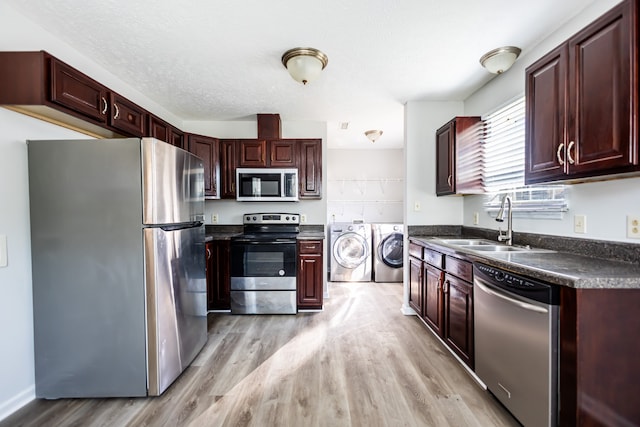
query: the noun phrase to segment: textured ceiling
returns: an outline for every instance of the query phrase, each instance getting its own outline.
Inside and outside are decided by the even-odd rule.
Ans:
[[[241,120],[259,113],[279,113],[284,121],[311,120],[328,122],[329,148],[371,148],[363,133],[367,129],[382,129],[385,135],[373,145],[379,148],[398,148],[403,146],[403,104],[412,100],[463,100],[493,77],[478,64],[479,57],[488,50],[505,45],[520,46],[524,52],[564,22],[588,5],[591,0],[377,0],[246,0],[242,1],[200,0],[104,0],[93,2],[82,0],[2,0],[38,24],[184,120]],[[304,86],[291,79],[279,60],[283,52],[297,46],[316,47],[328,55],[329,63],[319,79]],[[339,131],[339,122],[350,122],[348,131]]]

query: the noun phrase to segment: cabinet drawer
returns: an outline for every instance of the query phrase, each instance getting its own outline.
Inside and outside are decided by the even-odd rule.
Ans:
[[[423,254],[423,247],[417,244],[409,242],[409,255],[419,259],[422,260]]]
[[[461,260],[453,257],[447,256],[446,259],[446,269],[447,273],[457,276],[457,277],[469,282],[472,282],[472,263],[467,261]]]
[[[440,269],[444,268],[443,267],[443,261],[444,257],[442,253],[429,249],[425,248],[424,251],[423,260],[432,265]]]
[[[322,254],[322,241],[299,241],[298,246],[300,254]]]
[[[124,132],[128,136],[134,136],[141,137],[145,135],[147,118],[147,114],[145,110],[128,100],[112,92],[110,95],[111,114],[109,120],[109,124],[116,129]]]

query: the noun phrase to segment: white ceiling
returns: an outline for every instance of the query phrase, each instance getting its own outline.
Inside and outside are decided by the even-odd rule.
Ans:
[[[330,148],[400,148],[403,144],[403,104],[412,100],[463,100],[493,77],[480,66],[478,60],[485,52],[502,45],[516,45],[525,52],[594,0],[315,0],[226,0],[103,0],[92,2],[85,0],[2,0],[184,120],[254,120],[255,113],[279,113],[283,121],[311,120],[328,122],[328,143]],[[319,79],[303,86],[292,79],[280,62],[282,53],[297,46],[318,48],[328,55],[329,62]],[[369,129],[381,129],[385,134],[372,145],[362,133]],[[339,122],[350,122],[348,131],[339,130]]]

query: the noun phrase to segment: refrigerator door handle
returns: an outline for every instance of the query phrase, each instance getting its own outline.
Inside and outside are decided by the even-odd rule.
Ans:
[[[196,228],[201,227],[204,223],[197,221],[193,222],[183,223],[179,224],[163,225],[158,228],[162,229],[164,231],[173,231],[192,228]]]

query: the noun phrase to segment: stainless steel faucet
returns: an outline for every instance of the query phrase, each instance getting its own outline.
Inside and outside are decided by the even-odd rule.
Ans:
[[[511,246],[513,242],[512,233],[512,201],[510,195],[505,195],[502,200],[501,206],[499,211],[495,220],[498,222],[504,222],[505,210],[505,205],[508,201],[508,208],[507,206],[508,216],[507,229],[506,234],[502,234],[502,231],[499,227],[499,234],[497,240],[500,242],[504,241],[507,245]]]

